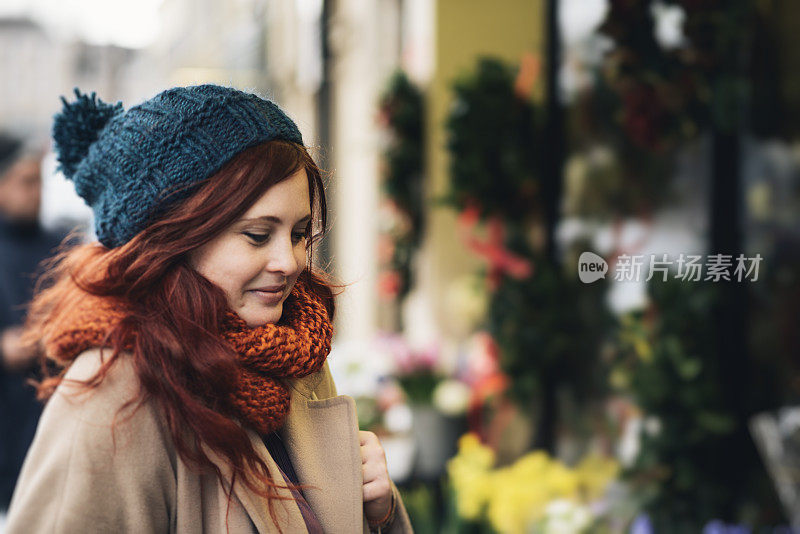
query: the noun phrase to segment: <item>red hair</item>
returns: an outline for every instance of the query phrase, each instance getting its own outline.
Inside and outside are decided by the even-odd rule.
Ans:
[[[180,457],[200,468],[212,469],[223,483],[223,475],[203,451],[203,443],[230,463],[235,481],[238,477],[247,487],[268,499],[271,518],[275,521],[272,499],[279,498],[277,488],[287,486],[273,481],[263,460],[257,455],[246,433],[222,408],[226,393],[233,390],[238,372],[236,356],[220,335],[221,321],[228,306],[224,292],[188,266],[187,253],[205,244],[238,219],[271,186],[304,169],[308,177],[313,222],[307,231],[308,265],[300,276],[324,300],[331,320],[335,311],[331,286],[311,269],[313,245],[326,231],[326,204],[321,173],[303,146],[283,141],[272,141],[245,150],[199,186],[195,192],[125,244],[111,250],[97,243],[79,246],[55,258],[32,303],[26,325],[26,341],[40,345],[57,333],[75,305],[86,293],[122,300],[126,309],[125,319],[108,334],[104,344],[112,353],[94,377],[83,384],[89,389],[99,385],[122,351],[132,353],[132,362],[140,382],[140,394],[125,405],[139,405],[148,400],[160,409]],[[48,375],[39,385],[39,397],[44,400],[53,394],[67,369],[63,368],[57,376]]]

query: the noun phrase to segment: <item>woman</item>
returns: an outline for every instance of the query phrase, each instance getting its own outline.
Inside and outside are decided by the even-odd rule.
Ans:
[[[411,531],[399,494],[387,475],[384,453],[375,435],[358,431],[353,400],[337,394],[325,360],[330,349],[334,306],[330,287],[311,270],[312,243],[325,228],[325,199],[320,173],[306,151],[296,125],[272,102],[229,88],[207,85],[170,89],[127,111],[81,94],[56,117],[53,132],[61,168],[93,210],[98,242],[79,247],[61,258],[31,305],[26,335],[65,370],[40,384],[40,394],[49,399],[10,506],[7,532],[175,532],[182,533]]]

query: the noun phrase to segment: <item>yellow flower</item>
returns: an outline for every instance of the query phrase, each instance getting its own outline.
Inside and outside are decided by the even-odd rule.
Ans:
[[[621,366],[615,366],[612,370],[609,376],[609,382],[612,388],[619,390],[623,390],[627,389],[630,383],[631,377],[629,372]]]
[[[653,359],[652,348],[645,338],[641,337],[637,337],[634,342],[634,348],[639,358],[646,363],[650,363]]]
[[[575,468],[575,472],[579,479],[584,499],[591,501],[601,497],[609,483],[618,476],[620,468],[618,462],[612,459],[596,454],[591,454],[584,457]]]
[[[554,461],[543,451],[535,451],[524,456],[512,465],[495,471],[493,483],[494,491],[491,495],[488,505],[488,518],[495,530],[502,533],[524,533],[531,524],[543,518],[547,506],[553,499],[575,497],[579,486],[579,479],[572,471],[558,461]]]
[[[473,520],[478,519],[485,506],[490,494],[488,488],[491,469],[495,461],[494,453],[491,449],[481,444],[477,436],[471,433],[463,436],[459,441],[459,453],[448,462],[448,473],[456,493],[456,504],[459,515],[467,519]]]
[[[502,468],[494,468],[495,456],[491,449],[481,444],[476,435],[468,434],[459,439],[459,452],[448,464],[448,471],[455,494],[457,510],[460,516],[470,520],[487,519],[495,531],[504,534],[522,534],[528,531],[532,525],[545,519],[548,505],[555,501],[573,502],[577,505],[599,498],[610,481],[617,475],[619,468],[616,462],[597,455],[588,455],[573,470],[539,450],[528,453],[513,464]]]

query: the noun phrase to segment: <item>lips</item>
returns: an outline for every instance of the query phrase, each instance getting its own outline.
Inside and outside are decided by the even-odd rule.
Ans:
[[[286,285],[275,285],[273,286],[266,286],[255,288],[252,290],[266,293],[282,293],[285,291]]]
[[[286,286],[282,285],[283,286],[266,286],[249,290],[249,292],[255,296],[265,304],[270,305],[276,304],[282,300]]]

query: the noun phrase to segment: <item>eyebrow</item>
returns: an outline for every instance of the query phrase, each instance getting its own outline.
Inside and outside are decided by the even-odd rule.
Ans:
[[[281,218],[274,216],[269,215],[260,217],[246,218],[242,219],[238,222],[244,223],[257,222],[271,222],[277,224],[282,224],[283,222]],[[311,214],[309,213],[295,223],[296,224],[307,222],[311,221]]]

